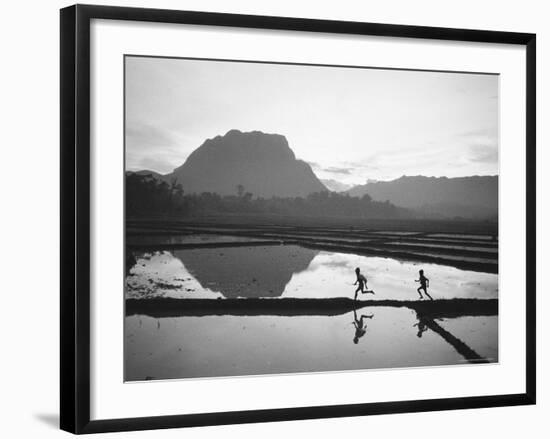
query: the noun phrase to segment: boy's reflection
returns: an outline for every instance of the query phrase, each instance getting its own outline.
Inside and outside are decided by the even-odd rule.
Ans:
[[[353,312],[354,314],[354,320],[353,324],[355,328],[355,336],[353,340],[354,344],[357,344],[360,338],[364,336],[366,333],[366,324],[364,321],[365,318],[372,319],[374,315],[375,314],[367,315],[362,314],[360,318],[358,320],[356,311],[355,308]]]
[[[418,320],[419,321],[412,326],[418,328],[417,337],[421,338],[423,333],[428,330],[427,323],[426,319],[424,317],[417,315]]]

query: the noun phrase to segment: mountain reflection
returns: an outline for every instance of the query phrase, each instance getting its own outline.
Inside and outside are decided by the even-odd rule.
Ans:
[[[306,271],[319,251],[293,246],[277,246],[209,248],[178,250],[170,252],[164,251],[148,253],[128,253],[126,260],[126,277],[127,297],[140,298],[164,296],[177,297],[212,297],[213,292],[228,298],[246,298],[277,297],[281,296],[294,274]]]
[[[294,274],[306,270],[319,251],[293,246],[267,246],[265,247],[238,247],[173,251],[173,255],[180,260],[188,271],[200,284],[204,288],[219,292],[226,298],[243,297],[247,298],[270,297],[280,297]]]

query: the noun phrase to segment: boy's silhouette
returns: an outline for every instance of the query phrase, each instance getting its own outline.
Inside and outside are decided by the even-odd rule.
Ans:
[[[433,300],[433,298],[428,294],[427,289],[429,286],[429,279],[424,276],[424,272],[421,268],[421,270],[419,270],[419,279],[414,281],[416,282],[420,282],[420,286],[417,290],[420,296],[420,299],[423,299],[423,296],[421,290],[424,290],[424,293],[431,299],[429,300]]]
[[[353,285],[359,284],[355,292],[354,300],[355,300],[357,299],[357,295],[359,291],[363,294],[375,294],[374,291],[370,290],[366,290],[367,280],[365,276],[360,273],[360,269],[356,267],[355,272],[357,277],[356,281]]]
[[[357,319],[357,314],[355,309],[354,312],[354,320],[353,324],[355,327],[355,336],[353,340],[354,344],[357,344],[360,338],[365,335],[366,331],[366,325],[363,320],[365,318],[372,319],[374,315],[373,314],[369,315],[361,315],[360,319]]]
[[[422,317],[418,317],[417,315],[418,321],[417,323],[412,326],[414,327],[418,327],[418,330],[417,337],[421,338],[423,333],[428,330],[428,328],[426,324],[426,320]]]

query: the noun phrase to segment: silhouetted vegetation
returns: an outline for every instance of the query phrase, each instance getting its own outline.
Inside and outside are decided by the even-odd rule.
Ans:
[[[184,189],[175,179],[169,183],[157,179],[149,175],[141,175],[133,173],[126,175],[126,215],[135,217],[164,214],[180,216],[220,213],[275,214],[281,215],[308,216],[352,217],[361,218],[405,218],[410,216],[408,210],[397,207],[390,203],[373,201],[368,194],[360,198],[328,191],[313,193],[306,197],[284,198],[277,197],[269,198],[254,198],[253,188],[245,188],[242,184],[236,187],[235,195],[223,196],[214,193],[186,194]]]

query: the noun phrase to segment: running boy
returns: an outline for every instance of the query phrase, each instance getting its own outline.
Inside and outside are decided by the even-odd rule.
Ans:
[[[424,299],[423,298],[421,290],[424,290],[424,293],[431,299],[429,300],[433,300],[433,298],[428,294],[427,289],[429,286],[429,279],[424,276],[424,272],[421,268],[421,270],[419,270],[419,279],[414,281],[416,282],[420,282],[420,286],[417,290],[420,296],[420,299]]]
[[[357,277],[356,281],[353,285],[359,284],[356,290],[355,291],[355,295],[354,300],[358,299],[357,298],[357,295],[359,291],[363,294],[375,294],[374,291],[370,290],[366,290],[367,282],[367,280],[365,276],[360,273],[360,269],[356,267],[355,272]]]

